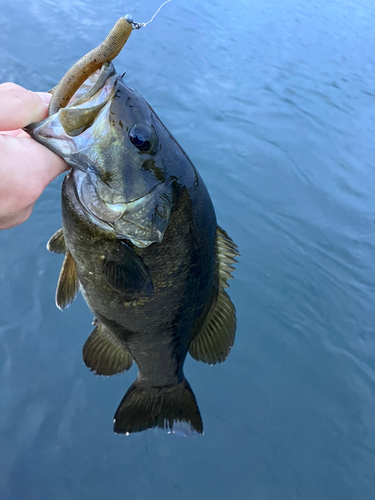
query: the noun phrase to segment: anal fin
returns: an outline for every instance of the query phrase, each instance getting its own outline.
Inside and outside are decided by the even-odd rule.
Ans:
[[[236,258],[239,254],[234,243],[224,230],[218,227],[216,235],[216,257],[218,264],[217,272],[219,273],[219,289],[216,304],[207,317],[205,322],[197,337],[190,343],[189,352],[194,359],[211,364],[219,363],[225,361],[233,345],[235,336],[236,324],[236,315],[235,308],[228,295],[224,289],[228,286],[227,281],[232,278],[231,274],[234,270],[234,265]]]
[[[133,360],[131,355],[102,323],[95,321],[95,328],[84,345],[82,353],[85,365],[98,375],[104,375],[108,376],[120,373],[127,370],[132,366]]]
[[[72,256],[68,250],[65,255],[58,282],[57,286],[56,295],[56,304],[59,309],[63,310],[73,302],[77,295],[79,290],[79,281],[78,279],[76,265]]]
[[[63,231],[64,230],[60,229],[59,230],[55,232],[53,236],[50,239],[47,244],[47,249],[48,251],[60,254],[64,254],[66,252],[66,248],[64,236]]]

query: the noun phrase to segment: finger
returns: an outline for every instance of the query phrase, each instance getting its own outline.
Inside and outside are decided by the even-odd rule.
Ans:
[[[6,135],[14,137],[18,137],[22,132],[25,132],[21,130],[23,129],[18,129],[18,130],[0,131],[0,135]]]
[[[2,130],[1,129],[0,134],[6,135],[9,135],[13,137],[31,137],[28,133],[21,129],[16,129],[18,130]],[[50,101],[52,97],[52,94],[43,92],[35,92],[42,100],[44,103],[49,104]]]
[[[30,137],[30,136],[27,132],[22,129],[16,129],[18,130],[14,130],[0,131],[0,135],[6,135],[14,137]]]
[[[0,84],[0,130],[14,130],[19,129],[31,123],[40,121],[47,117],[48,111],[48,106],[45,101],[46,97],[42,97],[36,93],[25,89],[13,83]]]
[[[0,135],[0,150],[4,153],[0,157],[0,170],[2,173],[2,181],[0,184],[0,213],[2,213],[1,207],[10,203],[9,212],[15,212],[23,206],[28,206],[35,202],[49,183],[69,167],[63,159],[29,137],[15,138],[5,135]]]
[[[62,158],[47,148],[28,136],[24,137],[19,137],[15,140],[19,142],[24,148],[25,152],[24,154],[28,154],[29,161],[28,164],[28,170],[32,173],[30,181],[42,187],[42,190],[59,175],[71,168]]]
[[[25,131],[22,129],[16,129],[18,130],[14,130],[0,131],[0,135],[6,135],[14,137],[30,137],[30,134],[29,134]]]
[[[21,224],[27,220],[30,216],[33,210],[34,204],[32,204],[16,212],[2,213],[0,220],[0,230],[4,230]]]
[[[50,101],[52,97],[52,95],[51,93],[43,92],[35,92],[35,94],[36,94],[41,98],[44,103],[49,104]]]

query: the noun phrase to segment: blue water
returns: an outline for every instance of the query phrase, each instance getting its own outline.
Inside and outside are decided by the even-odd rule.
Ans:
[[[134,33],[115,63],[119,72],[127,70],[126,82],[142,93],[197,166],[211,194],[220,224],[238,244],[242,257],[229,291],[239,315],[236,342],[226,363],[212,367],[187,359],[186,373],[199,403],[205,426],[205,436],[188,440],[153,430],[128,437],[112,434],[112,420],[115,409],[136,374],[134,367],[128,374],[110,378],[95,377],[83,364],[80,350],[91,329],[92,316],[81,297],[64,314],[54,307],[54,294],[62,258],[45,251],[46,241],[60,225],[60,178],[46,189],[26,224],[0,233],[0,500],[100,500],[107,498],[142,500],[374,500],[375,494],[375,309],[374,305],[375,205],[374,198],[375,114],[375,3],[371,0],[231,0],[171,0],[148,27]],[[34,90],[49,90],[78,58],[102,41],[118,17],[130,11],[136,21],[147,21],[162,2],[69,0],[0,0],[0,81],[13,81]]]

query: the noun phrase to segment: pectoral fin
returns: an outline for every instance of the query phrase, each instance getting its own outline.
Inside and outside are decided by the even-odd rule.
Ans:
[[[147,268],[142,261],[129,246],[122,242],[118,250],[118,255],[111,259],[105,259],[103,263],[103,272],[111,287],[118,291],[127,295],[141,294],[148,296],[153,292],[153,286],[149,272]]]
[[[59,230],[55,232],[53,236],[50,239],[47,244],[47,249],[48,251],[60,254],[64,254],[66,252],[66,248],[65,241],[62,228],[61,230],[60,228]]]
[[[77,295],[79,290],[79,283],[77,273],[76,265],[70,252],[66,251],[57,286],[56,295],[56,304],[59,309],[63,310],[73,302]]]
[[[200,332],[190,345],[189,351],[192,357],[197,360],[212,364],[223,362],[227,357],[234,342],[236,326],[236,318],[235,309],[228,295],[224,289],[228,286],[227,281],[231,276],[234,269],[235,257],[239,255],[236,246],[224,230],[218,227],[216,235],[216,257],[218,262],[219,284],[219,289],[217,301],[214,308],[208,316]]]
[[[128,370],[132,366],[133,360],[131,355],[102,323],[95,321],[95,328],[84,345],[82,353],[85,365],[97,374],[109,376]]]

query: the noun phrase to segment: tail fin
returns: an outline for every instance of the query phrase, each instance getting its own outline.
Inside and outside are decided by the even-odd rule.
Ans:
[[[201,417],[195,397],[188,382],[185,378],[181,383],[175,386],[162,388],[153,388],[146,385],[137,379],[128,390],[120,404],[114,417],[114,431],[117,433],[123,433],[127,434],[157,427],[169,430],[175,432],[181,427],[181,423],[187,423],[190,427],[188,434],[197,433],[203,433],[203,425]]]

